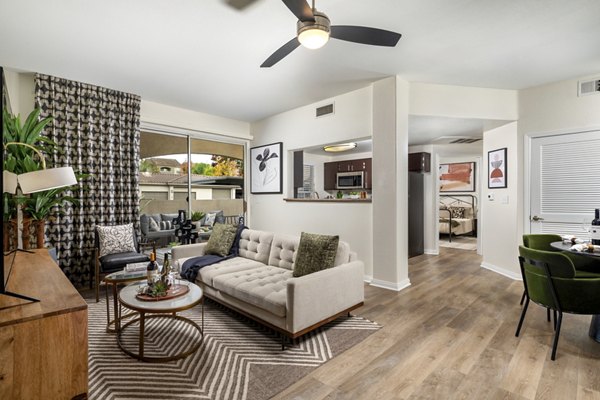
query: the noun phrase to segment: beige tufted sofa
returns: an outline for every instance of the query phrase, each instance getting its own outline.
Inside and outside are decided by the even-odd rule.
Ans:
[[[241,235],[239,256],[200,269],[196,282],[202,287],[206,296],[268,326],[290,338],[294,339],[362,305],[364,298],[363,276],[364,264],[356,259],[356,253],[352,252],[347,243],[340,241],[334,267],[297,278],[292,277],[293,268],[300,237],[276,234],[269,232],[245,229]],[[188,258],[203,255],[206,243],[173,247],[172,254],[175,265],[182,265]]]

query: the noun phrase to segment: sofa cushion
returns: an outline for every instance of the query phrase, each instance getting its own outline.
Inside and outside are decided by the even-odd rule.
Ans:
[[[172,223],[173,220],[178,218],[180,214],[176,213],[169,213],[167,214],[160,214],[160,221],[157,222],[163,221],[167,221]]]
[[[218,276],[231,273],[265,266],[264,264],[257,261],[251,260],[241,257],[236,257],[219,262],[219,263],[200,268],[196,281],[213,287],[213,279]],[[182,265],[188,259],[179,259],[179,265]]]
[[[205,249],[205,254],[215,254],[224,257],[228,255],[230,251],[236,236],[237,229],[234,225],[222,224],[218,223],[213,226],[213,230]]]
[[[164,221],[164,220],[160,222],[160,225],[159,230],[174,230],[173,224],[172,221]]]
[[[302,231],[298,250],[298,254],[294,265],[293,276],[298,277],[322,270],[332,268],[335,264],[335,260],[338,248],[339,240],[339,236],[333,236],[307,233]]]
[[[148,227],[150,232],[153,232],[161,230],[159,224],[152,218],[148,218]],[[162,222],[161,223],[162,225]]]
[[[271,248],[271,244],[274,236],[273,232],[258,231],[256,230],[246,229],[241,232],[241,235],[239,253],[240,256],[248,259],[258,261],[266,265],[268,262]]]
[[[286,316],[287,281],[292,278],[292,271],[286,269],[264,265],[264,266],[221,275],[213,279],[213,287],[231,296],[282,317]]]
[[[293,265],[296,258],[297,251],[300,240],[301,237],[276,234],[273,238],[268,264],[276,267],[285,268],[289,270],[293,270]]]
[[[160,214],[142,214],[140,217],[140,228],[143,235],[147,235],[150,230],[149,227],[149,219],[153,219],[158,223],[156,224],[160,224],[161,218]]]
[[[293,270],[297,255],[298,247],[300,241],[300,237],[287,235],[275,234],[271,246],[268,265],[270,265]],[[347,242],[339,241],[334,265],[337,266],[346,263],[350,261],[350,247]]]

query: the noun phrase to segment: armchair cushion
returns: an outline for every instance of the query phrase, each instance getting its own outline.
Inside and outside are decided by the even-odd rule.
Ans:
[[[128,224],[111,226],[96,226],[96,230],[98,234],[99,244],[99,258],[110,254],[129,252],[135,252],[136,248],[134,238],[133,223]]]
[[[100,257],[100,268],[102,272],[110,272],[121,269],[127,264],[132,263],[142,262],[149,261],[148,255],[138,253],[133,251],[131,252],[127,252],[110,254]]]

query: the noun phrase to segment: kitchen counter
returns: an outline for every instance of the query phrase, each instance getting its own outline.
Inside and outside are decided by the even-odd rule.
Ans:
[[[310,202],[317,203],[371,203],[373,199],[352,199],[348,198],[344,199],[315,199],[293,198],[284,198],[284,201],[289,202],[302,202],[306,203]]]

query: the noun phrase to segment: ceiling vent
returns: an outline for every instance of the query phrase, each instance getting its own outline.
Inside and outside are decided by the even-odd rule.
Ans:
[[[600,94],[600,77],[589,80],[583,81],[578,81],[578,96],[584,96],[594,94]]]
[[[432,144],[468,144],[477,142],[483,140],[480,138],[469,137],[451,136],[442,136],[432,141]]]
[[[334,114],[334,103],[316,108],[316,118],[328,115]]]

